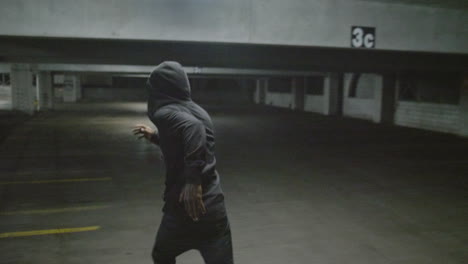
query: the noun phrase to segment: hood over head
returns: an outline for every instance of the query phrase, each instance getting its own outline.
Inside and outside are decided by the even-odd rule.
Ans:
[[[178,62],[166,61],[157,66],[152,72],[147,79],[148,101],[148,115],[153,115],[155,111],[165,105],[175,103],[181,103],[191,101],[191,91],[188,77],[182,66]]]

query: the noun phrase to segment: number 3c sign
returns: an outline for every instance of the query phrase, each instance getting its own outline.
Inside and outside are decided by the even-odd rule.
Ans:
[[[375,29],[374,27],[370,27],[352,26],[351,31],[351,46],[357,48],[375,48],[376,39],[375,38]]]

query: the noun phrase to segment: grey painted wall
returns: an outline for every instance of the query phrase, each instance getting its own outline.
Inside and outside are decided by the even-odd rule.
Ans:
[[[142,0],[138,1],[118,0],[3,0],[0,11],[0,35],[66,37],[165,40],[202,41],[296,45],[334,47],[350,47],[350,29],[352,25],[369,26],[376,27],[377,49],[468,53],[468,9],[455,9],[413,5],[376,1],[346,0],[235,0]]]

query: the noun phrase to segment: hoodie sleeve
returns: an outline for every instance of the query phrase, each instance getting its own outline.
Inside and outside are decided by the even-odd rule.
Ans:
[[[151,136],[150,141],[157,145],[161,144],[159,142],[159,135],[156,131],[156,133],[153,133]]]
[[[183,176],[186,180],[186,183],[193,184],[201,184],[202,180],[202,171],[206,163],[205,159],[206,155],[206,135],[205,128],[202,122],[198,120],[191,119],[187,119],[184,123],[181,128],[181,134],[183,142],[184,160]]]

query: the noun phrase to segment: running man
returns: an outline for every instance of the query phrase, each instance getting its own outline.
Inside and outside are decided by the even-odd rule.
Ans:
[[[155,130],[145,125],[137,125],[132,132],[140,138],[144,138],[160,147],[163,154],[166,168],[166,179],[165,183],[163,215],[156,239],[152,254],[154,264],[175,264],[177,256],[189,250],[194,249],[198,250],[207,264],[233,264],[233,257],[230,227],[224,202],[224,197],[220,184],[220,178],[216,168],[216,161],[214,152],[215,142],[213,125],[210,117],[205,110],[191,100],[190,86],[187,75],[182,66],[176,62],[163,62],[154,69],[147,80],[148,100],[148,116],[157,129]]]

